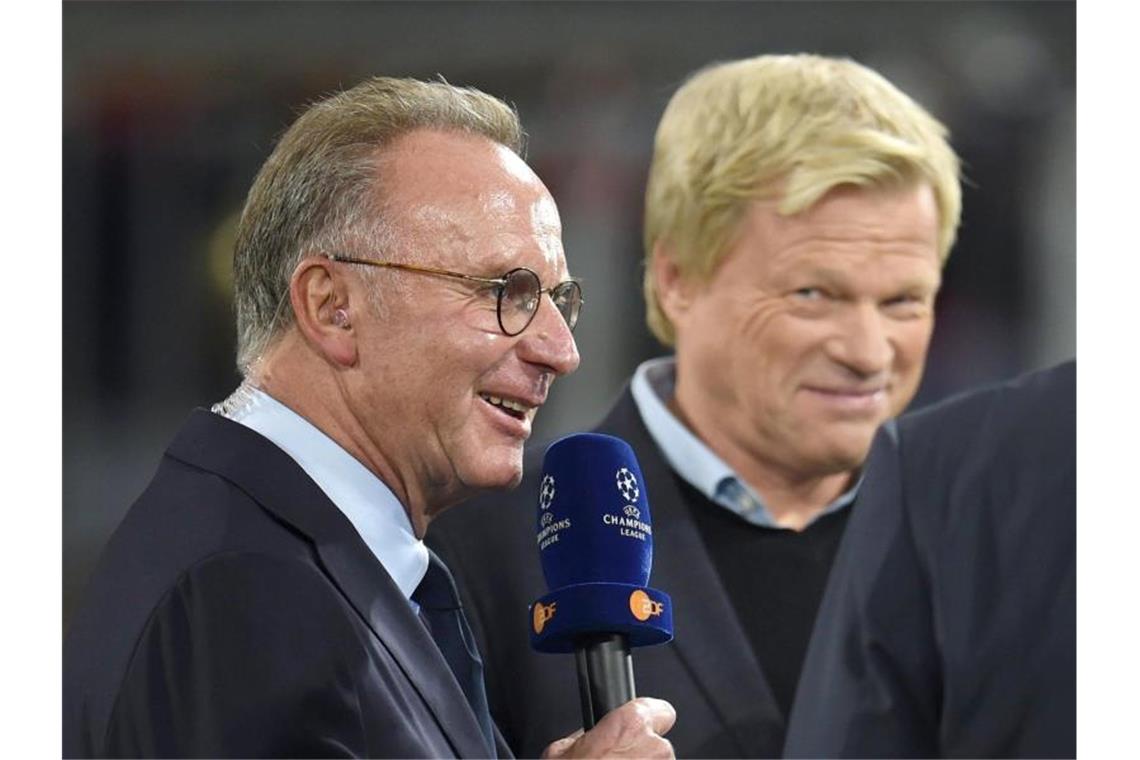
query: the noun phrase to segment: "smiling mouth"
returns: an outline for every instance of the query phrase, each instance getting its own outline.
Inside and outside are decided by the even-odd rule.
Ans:
[[[531,406],[515,400],[494,396],[487,394],[479,394],[484,401],[516,419],[523,420],[527,419],[530,415],[537,407]]]
[[[806,387],[806,391],[832,411],[845,415],[854,415],[859,417],[876,416],[880,414],[888,402],[887,390],[883,387],[858,389],[854,388],[836,388]]]
[[[867,398],[885,392],[885,388],[851,389],[838,389],[828,388],[810,387],[807,389],[816,393],[841,398]]]

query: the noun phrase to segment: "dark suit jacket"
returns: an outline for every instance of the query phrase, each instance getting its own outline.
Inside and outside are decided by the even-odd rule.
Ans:
[[[644,475],[654,527],[654,565],[649,585],[670,594],[674,602],[676,639],[668,645],[634,650],[633,657],[637,694],[668,699],[678,711],[677,723],[668,736],[679,756],[710,757],[776,756],[780,752],[785,722],[681,494],[678,479],[647,432],[628,389],[596,431],[621,437],[632,446]],[[515,753],[536,757],[552,736],[561,736],[582,726],[574,656],[537,654],[530,650],[528,605],[546,592],[535,541],[534,521],[543,450],[536,446],[528,452],[523,483],[515,492],[484,497],[452,510],[433,522],[426,540],[453,569],[484,659],[490,705],[497,724]]]
[[[73,620],[64,645],[63,744],[64,756],[320,756],[475,757],[487,754],[479,726],[445,660],[399,590],[340,511],[289,456],[253,430],[203,410],[195,410],[166,453],[155,476],[112,537],[87,589],[85,604]]]
[[[995,388],[969,395],[899,419],[897,433],[884,427],[873,446],[860,496],[835,561],[805,663],[789,731],[787,754],[806,757],[1075,756],[1075,365],[1071,363]]]

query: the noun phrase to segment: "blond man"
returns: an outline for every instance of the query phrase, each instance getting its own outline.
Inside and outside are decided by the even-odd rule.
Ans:
[[[653,584],[673,595],[677,621],[675,642],[634,656],[638,689],[670,698],[682,716],[670,737],[680,756],[775,756],[781,749],[787,717],[824,582],[859,486],[862,465],[877,426],[904,410],[919,386],[933,324],[934,301],[960,216],[959,168],[942,124],[879,74],[850,60],[790,54],[716,64],[694,74],[673,96],[659,124],[646,195],[644,284],[649,328],[675,354],[643,363],[597,430],[629,440],[641,461],[656,527]],[[520,610],[544,591],[532,537],[517,512],[497,496],[443,519],[429,537],[456,570],[481,639],[493,643],[487,664],[490,706],[516,753],[536,753],[544,733],[574,729],[580,719],[573,695],[548,685],[571,678],[572,663],[529,653]],[[512,501],[529,506],[538,490],[526,480]],[[535,477],[538,459],[529,459],[525,472]]]

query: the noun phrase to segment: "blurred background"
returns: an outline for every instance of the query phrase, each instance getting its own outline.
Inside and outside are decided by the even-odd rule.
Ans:
[[[65,625],[106,538],[147,482],[172,435],[192,408],[222,400],[236,385],[230,268],[234,225],[249,184],[280,134],[308,101],[372,75],[442,76],[454,84],[477,86],[516,105],[529,135],[528,160],[551,189],[561,211],[571,272],[583,279],[588,304],[576,333],[583,360],[580,371],[557,385],[536,426],[536,439],[589,427],[609,405],[639,361],[663,352],[645,329],[640,291],[642,194],[657,120],[672,92],[689,72],[711,62],[770,52],[811,52],[852,57],[882,72],[948,125],[966,172],[962,229],[946,270],[928,368],[915,407],[968,387],[1075,356],[1075,4],[1071,2],[464,2],[460,3],[214,2],[65,2],[63,9],[63,612]]]

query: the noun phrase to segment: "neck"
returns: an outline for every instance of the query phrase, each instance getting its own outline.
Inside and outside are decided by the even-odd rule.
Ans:
[[[293,336],[287,335],[247,376],[246,381],[265,392],[311,423],[361,463],[388,486],[403,506],[418,538],[423,538],[431,515],[438,512],[433,506],[443,495],[431,493],[420,485],[431,481],[399,468],[384,447],[369,431],[349,403],[344,381],[308,354],[288,345]]]
[[[858,472],[849,470],[823,473],[804,473],[794,471],[775,462],[733,445],[718,429],[705,430],[694,424],[674,396],[666,403],[671,412],[736,473],[738,477],[762,497],[766,508],[778,526],[799,531],[805,528],[850,486]]]
[[[854,477],[854,473],[843,472],[797,482],[787,478],[775,477],[766,479],[754,476],[744,480],[758,493],[763,494],[764,503],[777,525],[799,531],[804,529],[849,487]]]

